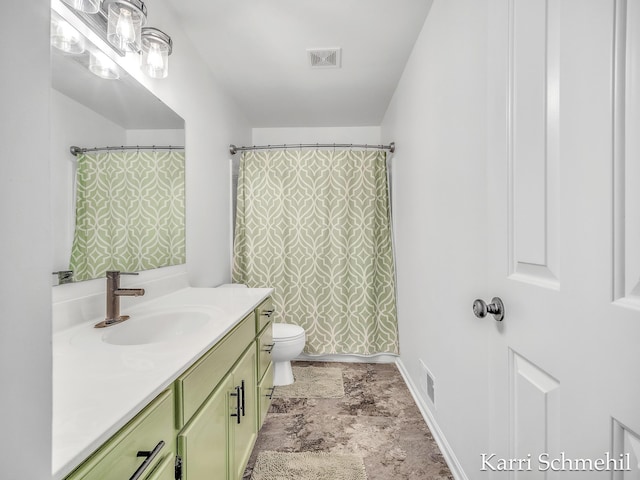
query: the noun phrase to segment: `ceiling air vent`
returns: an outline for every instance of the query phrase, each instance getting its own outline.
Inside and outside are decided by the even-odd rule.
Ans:
[[[323,49],[307,49],[310,65],[313,68],[341,68],[341,48],[325,48]]]

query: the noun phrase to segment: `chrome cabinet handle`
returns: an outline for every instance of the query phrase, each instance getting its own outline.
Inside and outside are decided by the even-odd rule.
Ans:
[[[263,351],[268,353],[272,353],[272,351],[275,345],[275,343],[271,343],[273,344],[268,344],[263,346],[267,347],[262,350]]]
[[[263,310],[261,313],[261,315],[268,317],[271,317],[274,312],[274,310],[272,309],[268,310]]]
[[[476,317],[480,318],[484,318],[488,314],[493,314],[495,321],[503,321],[505,313],[503,301],[498,297],[493,297],[490,304],[485,303],[482,299],[476,299],[473,304],[473,311]]]
[[[241,382],[241,386],[240,388],[242,396],[241,399],[241,409],[242,415],[244,418],[245,414],[245,382],[243,379]]]
[[[161,440],[152,451],[138,451],[136,457],[145,457],[144,461],[130,478],[130,480],[138,480],[143,475],[145,471],[153,461],[165,444],[165,442]]]
[[[276,387],[274,386],[273,386],[268,389],[269,391],[270,389],[270,393],[265,394],[265,396],[269,398],[271,400],[273,397]]]

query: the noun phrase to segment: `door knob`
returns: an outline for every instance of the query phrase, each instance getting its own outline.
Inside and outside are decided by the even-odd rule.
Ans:
[[[473,311],[476,317],[480,318],[484,318],[488,313],[493,315],[496,321],[502,321],[504,317],[504,305],[502,301],[499,297],[494,297],[489,304],[480,299],[476,299],[473,304]]]

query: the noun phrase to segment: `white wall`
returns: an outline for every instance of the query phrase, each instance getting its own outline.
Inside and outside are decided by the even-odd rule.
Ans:
[[[127,130],[126,135],[126,145],[142,145],[146,146],[159,145],[164,145],[175,146],[184,145],[185,141],[185,134],[184,130],[174,129],[138,129],[134,130]]]
[[[435,0],[382,124],[382,142],[396,141],[397,147],[392,166],[395,184],[402,187],[394,189],[394,208],[398,285],[398,302],[401,360],[416,388],[420,389],[422,379],[419,361],[423,361],[435,377],[436,407],[423,397],[423,406],[427,408],[443,438],[452,448],[462,469],[471,472],[477,471],[478,459],[475,454],[487,443],[488,417],[487,338],[481,323],[473,316],[471,305],[475,298],[488,296],[476,286],[486,284],[486,192],[485,187],[486,161],[486,82],[487,4],[485,0]]]
[[[0,277],[0,303],[3,309],[0,324],[0,423],[2,430],[0,449],[3,455],[2,478],[46,479],[50,476],[51,464],[51,277],[51,228],[49,184],[49,99],[50,91],[49,48],[49,0],[36,0],[29,2],[4,2],[0,26],[7,39],[20,39],[18,43],[7,40],[0,47],[0,61],[3,67],[0,77],[0,104],[2,108],[0,127],[0,155],[2,166],[0,177],[0,250],[2,273]]]
[[[380,127],[372,126],[365,127],[323,127],[273,128],[253,128],[252,145],[286,144],[307,143],[347,143],[380,144],[380,139],[381,131]]]

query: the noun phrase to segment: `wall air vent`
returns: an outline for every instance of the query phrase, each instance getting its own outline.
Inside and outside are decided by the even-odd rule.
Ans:
[[[420,358],[419,362],[420,366],[420,381],[419,388],[423,396],[427,401],[428,399],[435,408],[436,404],[435,399],[435,380],[433,375]]]
[[[341,68],[341,48],[325,48],[323,49],[307,49],[309,61],[312,68]]]

